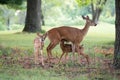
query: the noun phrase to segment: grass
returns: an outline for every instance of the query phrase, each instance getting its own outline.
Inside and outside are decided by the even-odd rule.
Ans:
[[[57,75],[53,72],[48,71],[44,70],[41,68],[37,69],[39,68],[29,69],[28,70],[26,69],[12,68],[8,68],[6,69],[7,68],[0,70],[2,74],[0,74],[0,80],[29,80],[27,79],[32,80],[67,80],[67,78],[63,76],[57,76]],[[50,76],[52,75],[56,75],[56,76]],[[64,79],[61,79],[62,78]]]
[[[88,45],[90,46],[103,45],[105,44],[106,46],[107,42],[109,46],[109,43],[113,45],[115,32],[114,33],[115,29],[114,31],[114,25],[109,24],[105,23],[100,23],[95,27],[91,27],[88,33],[84,39],[82,43],[86,45],[84,46],[88,47]],[[8,31],[2,32],[4,31],[0,32],[0,45],[6,46],[9,47],[18,47],[20,48],[31,49],[32,51],[33,47],[33,39],[35,38],[36,34],[29,33],[17,33],[17,31],[10,31],[6,32]],[[48,30],[54,27],[48,27],[44,26],[43,29],[47,31]],[[48,44],[49,42],[47,39],[45,42],[45,48]],[[81,28],[82,28],[81,26],[79,27],[80,26],[76,26],[74,27]],[[58,50],[58,49],[59,48],[55,49]],[[17,34],[12,34],[15,33]],[[20,32],[20,30],[18,31]]]
[[[1,40],[0,41],[1,45],[5,45],[11,47],[19,47],[28,48],[32,47],[33,39],[35,35],[33,34],[29,34],[26,33],[22,34],[9,34],[5,35],[7,34],[0,35],[1,36]],[[29,37],[28,38],[28,36],[29,36]]]
[[[77,72],[65,71],[65,68],[70,68],[72,67],[68,65],[72,63],[70,63],[65,66],[67,67],[62,66],[55,68],[51,69],[47,69],[47,70],[40,67],[35,67],[31,69],[23,69],[21,66],[17,65],[7,66],[10,64],[3,66],[0,61],[0,79],[1,80],[89,80],[89,77],[86,77],[86,74],[82,74],[86,72],[86,70],[83,66],[82,68],[84,69],[78,68],[81,70]],[[113,47],[114,43],[115,34],[114,25],[109,24],[100,22],[96,27],[91,27],[88,33],[84,39],[82,43],[83,44],[84,44],[85,49],[85,53],[86,53],[91,56],[89,57],[94,57],[94,47],[103,47],[101,46],[109,47]],[[11,50],[17,48],[24,51],[21,53],[24,54],[27,52],[27,54],[32,55],[33,55],[33,39],[35,38],[36,34],[34,33],[21,33],[20,30],[18,31],[1,31],[0,34],[0,53],[1,55],[6,53],[11,54],[13,53],[13,50]],[[102,76],[106,80],[118,80],[115,78],[116,79],[110,77],[112,76],[110,74],[102,75],[100,70],[99,69],[97,73],[90,74],[90,76],[92,80],[102,80],[104,79],[97,79],[97,78]],[[61,55],[61,51],[58,44],[58,46],[53,50],[54,57],[56,54],[57,56]],[[45,40],[44,55],[46,55],[46,48],[49,43],[48,39]],[[49,27],[45,26],[42,28],[47,31],[48,30],[53,27]],[[101,57],[100,58],[104,56],[97,54],[95,55],[99,57]],[[97,67],[101,64],[96,63]],[[77,26],[74,27],[81,28],[83,28],[80,26],[81,27]],[[96,76],[96,79],[94,78],[92,78]],[[27,55],[22,55],[25,56]],[[107,76],[109,77],[104,77]],[[1,59],[0,60],[1,61],[2,61]],[[56,64],[55,66],[57,66]]]

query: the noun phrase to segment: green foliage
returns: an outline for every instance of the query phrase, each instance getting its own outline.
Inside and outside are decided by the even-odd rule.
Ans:
[[[115,24],[115,17],[109,17],[101,16],[100,20],[104,22],[110,23],[111,24]]]
[[[21,5],[24,0],[0,0],[0,3],[3,4],[12,4],[15,5],[13,4],[20,5]]]
[[[4,5],[4,4],[11,8],[18,9],[24,8],[23,7],[23,5],[22,5],[25,0],[0,0],[0,4]]]
[[[0,31],[2,31],[6,30],[5,24],[4,26],[2,23],[3,22],[0,22]]]
[[[60,1],[56,0],[53,1],[43,0],[42,5],[43,12],[44,16],[45,24],[48,26],[58,26],[65,25],[69,26],[74,25],[84,25],[84,23],[85,21],[81,19],[81,15],[90,15],[91,13],[90,7],[89,5],[85,6],[83,6],[79,7],[77,3],[73,0],[68,0],[70,1],[64,0]],[[12,9],[5,5],[0,5],[0,19],[1,21],[0,26],[1,24],[0,28],[1,28],[0,30],[6,30],[7,26],[7,21],[9,17],[10,19],[10,26],[12,30],[16,30],[20,29],[22,30],[24,26],[25,18],[25,10],[18,10]],[[115,20],[114,4],[109,4],[111,3],[109,2],[114,3],[114,0],[110,0],[106,2],[108,3],[107,4],[104,9],[100,18],[100,21],[106,22],[114,24]],[[26,6],[26,3],[24,3],[24,6]],[[43,33],[46,31],[42,31]]]
[[[98,6],[98,2],[101,1],[99,5],[100,8],[100,5],[102,9],[103,8],[103,12],[102,12],[101,16],[106,17],[106,16],[110,18],[111,19],[110,21],[106,21],[107,22],[114,23],[113,19],[111,18],[110,17],[108,13],[111,13],[109,14],[113,16],[112,17],[114,17],[114,5],[116,4],[110,4],[115,2],[113,1],[115,0],[108,0],[106,4],[104,8],[103,7],[104,5],[101,4],[106,0],[74,0],[76,1],[72,0],[63,0],[59,1],[57,0],[51,1],[47,0],[43,0],[42,3],[42,8],[45,22],[47,26],[57,26],[61,25],[59,26],[64,25],[81,25],[82,21],[77,18],[81,18],[81,15],[88,15],[92,14],[91,7],[91,1],[93,1],[95,9],[96,9],[96,6]],[[99,20],[104,21],[106,20],[101,19]],[[62,1],[62,5],[61,3]]]
[[[103,8],[102,16],[107,17],[114,17],[115,15],[115,0],[107,0],[106,4],[104,10]],[[113,4],[110,4],[111,3]]]
[[[43,34],[47,31],[42,29],[42,30],[39,32]]]
[[[13,24],[12,26],[11,24],[11,29],[14,30],[20,30],[24,28],[24,26],[17,24]]]
[[[85,5],[91,4],[91,0],[76,0],[76,1],[80,7],[83,6],[87,6]]]
[[[95,5],[95,7],[97,7],[102,8],[105,0],[76,0],[76,1],[80,7],[83,6],[90,5],[91,3]]]
[[[91,8],[89,4],[91,0],[59,0],[61,1],[57,0],[51,0],[53,1],[47,0],[42,0],[42,13],[43,13],[46,26],[54,26],[69,25],[67,26],[76,25],[83,25],[84,23],[85,22],[81,19],[81,15],[90,15],[91,13]],[[10,21],[10,26],[12,30],[19,29],[23,29],[25,20],[26,5],[26,1],[23,1],[23,3],[19,9],[20,10],[16,10],[17,8],[17,6],[13,6],[15,5],[11,4],[15,9],[11,9],[11,8],[5,5],[0,5],[0,19],[1,23],[0,24],[4,25],[4,26],[6,30],[7,24],[6,24],[9,17]],[[105,8],[104,8],[100,18],[102,18],[99,20],[114,24],[115,10],[115,4],[110,4],[116,2],[113,0],[108,0],[105,6]],[[94,3],[97,3],[97,0],[93,0]],[[80,4],[80,7],[77,5]],[[15,0],[11,0],[9,1],[13,1]],[[3,29],[4,28],[0,29],[3,30]],[[7,0],[2,0],[5,1]],[[100,0],[102,1],[104,0]]]

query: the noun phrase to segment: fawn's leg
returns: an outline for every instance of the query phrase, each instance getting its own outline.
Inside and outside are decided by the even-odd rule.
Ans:
[[[68,52],[66,52],[65,59],[66,61],[68,58]]]
[[[64,54],[64,51],[60,57],[59,62],[59,64]]]
[[[86,54],[85,54],[83,49],[79,49],[79,55],[82,55],[85,59],[86,57],[86,60],[89,66],[90,61],[89,56]]]
[[[35,64],[39,64],[38,60],[39,52],[39,48],[35,48],[34,51],[34,57],[35,59],[34,60]]]
[[[73,60],[75,60],[74,56],[75,58],[75,44],[72,43],[72,50],[73,56]]]
[[[42,64],[44,67],[44,63],[43,54],[43,50],[40,50],[41,58]]]
[[[89,66],[90,63],[90,60],[88,55],[82,52],[79,54],[86,58],[86,60]]]

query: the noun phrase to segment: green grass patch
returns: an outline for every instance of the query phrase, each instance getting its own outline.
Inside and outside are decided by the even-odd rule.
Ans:
[[[0,80],[29,80],[27,79],[32,80],[67,80],[69,79],[64,76],[60,76],[55,73],[53,72],[55,71],[44,70],[41,68],[37,69],[39,68],[30,69],[26,69],[12,68],[2,68],[4,69],[0,69],[0,73],[3,73],[1,74],[0,75]]]
[[[94,46],[113,46],[114,43],[115,33],[114,25],[109,24],[101,22],[95,27],[90,27],[90,31],[89,29],[88,33],[84,39],[81,44],[85,44],[84,45],[86,49],[89,48],[90,48]],[[10,31],[11,32],[4,31],[6,32],[0,32],[0,45],[11,47],[18,47],[20,48],[33,50],[33,39],[35,38],[36,34],[34,33],[35,34],[29,33],[17,33],[17,31],[12,31],[14,32]],[[52,28],[54,27],[58,27],[56,26],[51,26],[53,27],[49,26],[50,27],[46,26],[43,26],[43,30],[47,31]],[[60,52],[61,51],[59,47],[59,44],[53,51],[55,54]],[[44,50],[47,51],[45,50],[49,43],[49,42],[46,38],[45,42],[45,46]],[[73,27],[81,28],[84,26],[74,26]],[[13,34],[14,33],[16,34]]]

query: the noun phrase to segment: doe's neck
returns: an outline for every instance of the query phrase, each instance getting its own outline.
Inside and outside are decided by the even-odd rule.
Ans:
[[[90,25],[86,23],[84,29],[83,27],[82,31],[84,37],[88,32]]]

